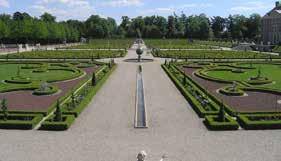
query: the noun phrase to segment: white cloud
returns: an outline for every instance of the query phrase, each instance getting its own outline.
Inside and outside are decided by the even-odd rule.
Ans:
[[[4,7],[9,8],[10,6],[9,2],[7,1],[9,0],[0,0],[0,7]]]
[[[75,19],[84,20],[90,16],[91,15],[96,13],[94,8],[88,1],[84,0],[42,0],[31,6],[31,12],[36,13],[34,14],[40,15],[46,12],[50,13],[55,16],[56,16],[58,20],[62,20]]]
[[[110,0],[107,2],[102,2],[101,5],[104,6],[117,7],[121,7],[136,6],[142,6],[143,4],[144,3],[140,1],[142,0]]]
[[[253,12],[261,10],[269,9],[273,7],[272,6],[271,4],[260,1],[254,1],[250,2],[247,2],[237,6],[231,8],[230,11],[233,13],[238,13]]]
[[[182,11],[186,9],[192,9],[196,8],[200,9],[213,7],[213,4],[205,3],[192,3],[188,4],[185,4],[177,6],[173,6],[161,8],[157,8],[151,9],[146,10],[138,11],[138,13],[143,15],[156,14],[172,14],[174,12]]]

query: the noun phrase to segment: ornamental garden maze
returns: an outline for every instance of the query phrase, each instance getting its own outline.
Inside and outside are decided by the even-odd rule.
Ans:
[[[121,51],[90,51],[86,52],[60,51],[36,51],[24,53],[7,55],[2,59],[0,66],[0,95],[1,101],[0,128],[7,129],[26,129],[53,130],[65,130],[69,128],[74,121],[88,104],[99,89],[116,67],[113,59],[109,59],[106,63],[96,61],[96,59],[112,57],[112,58],[124,56],[126,48]],[[52,60],[47,59],[52,57]]]
[[[144,100],[147,100],[145,82],[148,81],[144,74],[147,65],[159,62],[163,70],[174,84],[208,130],[236,130],[281,129],[281,123],[281,60],[278,54],[249,51],[239,51],[223,48],[230,47],[229,42],[195,41],[190,42],[180,39],[153,39],[143,40],[138,38],[135,42],[131,39],[114,39],[110,40],[92,40],[85,44],[58,48],[54,50],[36,50],[28,52],[5,54],[1,54],[0,75],[0,95],[1,101],[0,128],[5,129],[65,130],[69,129],[90,102],[95,101],[93,98],[120,63],[124,65],[137,64],[136,100],[132,100],[136,103],[134,127],[149,128],[149,104]]]

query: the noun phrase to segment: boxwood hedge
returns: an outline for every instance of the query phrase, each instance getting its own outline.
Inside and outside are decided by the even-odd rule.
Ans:
[[[8,116],[8,120],[6,121],[3,120],[3,114],[0,114],[0,129],[23,129],[27,130],[28,129],[32,129],[43,119],[43,115],[41,114],[9,114]]]
[[[40,128],[38,129],[41,130],[56,131],[60,131],[67,130],[72,124],[75,120],[75,117],[72,115],[64,115],[63,117],[62,115],[62,120],[64,121],[58,122],[53,121],[53,117],[55,116],[52,116],[48,119],[46,120],[42,123]]]
[[[233,130],[238,130],[239,126],[237,122],[238,121],[236,121],[229,116],[225,116],[225,122],[222,122],[218,121],[218,116],[205,116],[205,120],[203,121],[206,127],[210,130],[218,131]]]
[[[281,114],[249,114],[247,115],[239,115],[238,117],[238,121],[241,126],[242,127],[247,130],[257,130],[274,129],[281,129]]]

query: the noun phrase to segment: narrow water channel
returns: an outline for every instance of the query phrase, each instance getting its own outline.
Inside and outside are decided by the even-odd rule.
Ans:
[[[143,80],[142,72],[139,70],[138,69],[137,75],[137,79],[136,102],[136,109],[135,128],[147,128],[146,114],[145,103],[144,87]]]

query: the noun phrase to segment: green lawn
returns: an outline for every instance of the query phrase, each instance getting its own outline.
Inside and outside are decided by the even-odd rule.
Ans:
[[[251,59],[262,58],[266,59],[273,58],[280,58],[280,56],[271,56],[267,54],[251,52],[249,51],[234,51],[208,50],[201,51],[197,50],[190,50],[186,51],[160,51],[157,53],[152,53],[154,56],[159,57],[178,58],[187,58],[202,59],[206,58],[207,59],[215,59],[213,58],[220,59]]]
[[[244,73],[234,73],[230,71],[209,71],[208,70],[207,75],[215,78],[227,80],[232,81],[245,81],[249,80],[250,77],[254,77],[258,75],[258,71],[260,67],[261,71],[261,75],[262,77],[266,77],[274,81],[275,82],[267,85],[263,85],[263,87],[265,87],[273,89],[281,90],[281,65],[261,64],[253,64],[252,66],[256,68],[257,69],[246,69],[246,72]],[[242,65],[240,65],[238,66],[243,66],[250,67],[250,64],[246,64]]]
[[[46,63],[42,64],[19,64],[13,63],[15,64],[1,64],[0,67],[0,91],[5,91],[21,89],[30,89],[37,88],[40,86],[41,82],[52,82],[66,80],[72,79],[78,77],[84,73],[79,69],[73,66],[66,67],[52,66],[51,65]],[[15,79],[22,79],[30,81],[32,83],[9,83],[3,81],[7,80],[13,80]],[[30,66],[37,67],[32,69],[26,69],[22,67],[32,67]],[[39,70],[43,68],[43,72],[34,72],[35,70]]]

